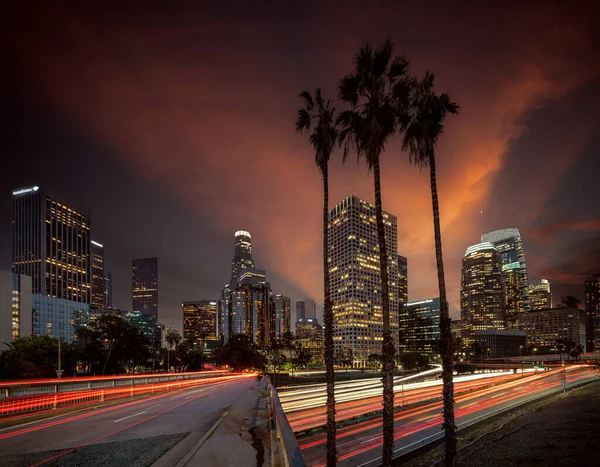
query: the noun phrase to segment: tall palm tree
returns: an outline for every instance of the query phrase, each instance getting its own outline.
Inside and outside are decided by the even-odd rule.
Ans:
[[[581,305],[581,300],[574,296],[570,295],[566,295],[561,297],[561,301],[559,305],[559,306],[564,307],[579,309],[579,305]]]
[[[325,362],[326,369],[327,415],[326,429],[327,433],[326,451],[327,467],[335,467],[337,454],[336,449],[335,398],[334,389],[335,384],[334,363],[333,334],[333,314],[330,290],[328,258],[328,219],[329,215],[328,182],[328,166],[330,157],[338,138],[338,133],[334,108],[331,100],[324,100],[320,89],[316,89],[314,100],[309,91],[302,92],[300,96],[304,103],[304,107],[298,110],[296,125],[296,131],[310,130],[314,123],[314,129],[308,140],[315,152],[315,162],[322,176],[324,193],[323,216],[323,254],[324,288]]]
[[[340,126],[340,141],[344,146],[344,161],[352,148],[356,151],[358,159],[365,158],[369,172],[373,173],[374,181],[376,220],[380,258],[383,328],[382,360],[383,404],[383,448],[382,463],[384,467],[391,466],[393,454],[394,432],[394,384],[393,379],[395,347],[390,324],[390,301],[388,275],[388,261],[382,205],[380,171],[380,158],[389,140],[399,128],[399,122],[397,109],[408,95],[408,61],[403,57],[393,57],[393,43],[389,40],[374,50],[369,44],[364,45],[355,57],[354,64],[354,71],[341,79],[338,86],[339,100],[350,105],[351,109],[343,111],[338,118]]]
[[[433,212],[435,247],[438,275],[438,282],[440,298],[440,331],[441,337],[440,348],[442,357],[443,377],[444,422],[442,427],[445,431],[445,457],[447,466],[456,466],[456,427],[454,419],[453,381],[451,329],[446,291],[442,252],[442,247],[436,173],[435,152],[436,144],[444,129],[443,122],[447,114],[458,114],[459,106],[451,100],[448,94],[436,95],[434,91],[434,75],[428,71],[423,79],[412,83],[404,128],[403,149],[408,150],[411,162],[420,167],[429,167]]]

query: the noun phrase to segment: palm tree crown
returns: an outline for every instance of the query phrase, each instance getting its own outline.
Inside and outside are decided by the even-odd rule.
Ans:
[[[331,100],[325,100],[322,95],[321,89],[317,88],[315,92],[315,98],[307,91],[302,92],[300,96],[304,101],[304,107],[298,110],[296,125],[296,130],[300,132],[310,129],[316,119],[313,132],[308,139],[315,152],[315,161],[321,172],[325,169],[338,138],[338,132],[335,120],[335,109]]]
[[[406,119],[403,123],[404,128],[403,149],[408,151],[411,162],[422,167],[428,166],[435,153],[435,147],[439,138],[444,132],[443,122],[447,114],[458,114],[459,106],[451,100],[448,94],[436,95],[434,91],[434,75],[428,70],[423,79],[412,83],[406,115]]]

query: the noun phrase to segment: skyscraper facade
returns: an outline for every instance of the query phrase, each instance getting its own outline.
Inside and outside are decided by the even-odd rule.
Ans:
[[[406,323],[401,323],[401,326],[405,328],[406,351],[411,352],[416,352],[424,354],[439,354],[440,328],[440,302],[439,298],[433,298],[414,302],[410,302],[404,306],[406,313]]]
[[[8,270],[0,270],[0,351],[4,350],[7,344],[16,338],[30,336],[32,332],[32,306],[31,279],[29,276],[14,274]]]
[[[381,352],[383,333],[382,301],[379,248],[374,206],[352,194],[334,207],[329,214],[329,268],[334,320],[334,347],[336,352],[341,352],[344,347],[351,348],[353,357],[353,367],[367,366],[368,355]],[[395,346],[398,349],[398,318],[399,304],[398,283],[397,218],[389,213],[384,212],[390,299],[390,323]]]
[[[112,273],[109,271],[105,271],[104,280],[105,307],[109,308],[113,306],[112,291]]]
[[[153,315],[158,321],[158,261],[156,257],[151,258],[135,259],[132,263],[132,299],[133,311]]]
[[[506,329],[505,304],[505,294],[500,255],[494,245],[488,242],[483,242],[478,244],[468,247],[462,262],[461,289],[460,295],[461,313],[461,320],[464,330],[463,345],[468,346],[473,343],[474,331],[492,329]]]
[[[291,301],[289,297],[280,294],[276,294],[271,297],[272,302],[271,306],[273,310],[273,317],[274,319],[273,332],[270,340],[282,340],[285,334],[291,331],[290,314],[291,316]]]
[[[296,320],[312,318],[310,319],[316,319],[316,305],[314,300],[310,299],[304,299],[306,300],[296,301]]]
[[[204,345],[204,348],[213,348],[216,343],[217,306],[215,300],[200,300],[198,301],[188,301],[182,303],[184,326],[184,339],[191,343],[199,347]]]
[[[599,334],[596,329],[600,321],[600,273],[594,274],[585,280],[585,302],[586,324],[586,347],[588,352],[600,350],[596,346],[597,340],[595,336]]]
[[[530,310],[528,275],[524,251],[523,242],[518,229],[514,228],[509,228],[498,230],[484,234],[481,241],[491,243],[495,246],[500,257],[503,279],[505,287],[505,300],[506,328],[510,330],[518,330],[518,321],[520,313]]]
[[[529,293],[530,309],[533,311],[538,310],[547,309],[552,307],[552,299],[550,287],[550,282],[546,279],[541,279],[539,280],[533,280],[529,281]]]
[[[521,329],[526,332],[527,346],[544,347],[540,352],[548,353],[557,351],[557,341],[562,339],[572,341],[576,344],[581,344],[585,351],[590,351],[586,349],[586,325],[585,327],[586,316],[584,311],[579,309],[564,307],[525,312],[521,317],[520,324]]]
[[[15,274],[22,274],[32,277],[32,293],[89,304],[91,299],[90,217],[82,211],[61,200],[40,187],[35,186],[13,191],[12,203],[13,207],[13,244],[12,269]]]
[[[105,284],[104,257],[104,246],[93,240],[91,241],[92,277],[92,282],[91,305],[98,307],[106,307]]]
[[[266,271],[255,268],[252,254],[251,233],[241,230],[235,233],[235,247],[230,281],[223,289],[217,303],[218,330],[219,336],[224,342],[228,342],[233,335],[244,334],[253,342],[262,347],[270,347],[271,337],[274,333],[275,320],[271,304],[271,286],[266,280]]]
[[[408,277],[407,258],[398,254],[398,284],[399,318],[399,345],[398,349],[400,352],[407,351],[408,321],[408,315],[406,305],[408,302]]]

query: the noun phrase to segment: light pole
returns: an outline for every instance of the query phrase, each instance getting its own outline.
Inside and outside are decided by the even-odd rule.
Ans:
[[[523,346],[522,344],[519,348],[519,357],[521,368],[521,372],[523,377],[523,364],[521,354]]]

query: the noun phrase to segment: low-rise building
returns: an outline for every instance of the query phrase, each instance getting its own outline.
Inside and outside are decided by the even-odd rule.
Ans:
[[[551,349],[556,349],[557,340],[567,340],[581,345],[585,352],[586,346],[586,316],[584,311],[578,309],[566,307],[558,307],[521,313],[519,317],[520,321],[519,325],[520,329],[526,332],[527,338],[527,345],[535,347],[545,347]]]
[[[493,359],[519,356],[520,350],[525,348],[527,342],[526,337],[526,332],[517,330],[482,330],[474,332],[475,341],[479,346],[482,351],[482,355],[484,359]]]

